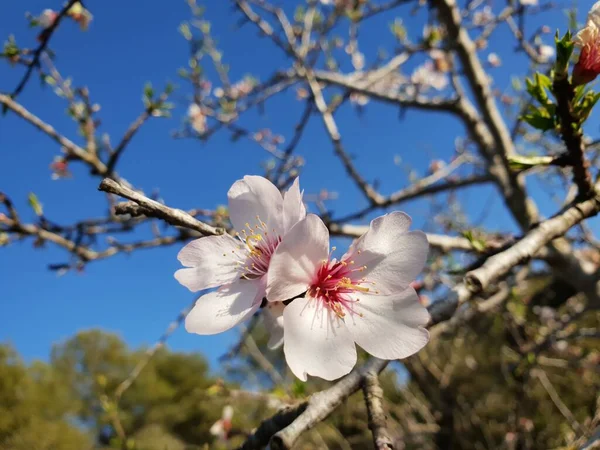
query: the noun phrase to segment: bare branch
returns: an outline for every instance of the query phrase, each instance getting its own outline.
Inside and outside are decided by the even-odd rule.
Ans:
[[[369,424],[373,437],[374,446],[376,450],[393,450],[394,448],[392,440],[387,429],[386,420],[386,415],[383,406],[383,391],[380,385],[377,372],[367,372],[364,377],[363,386],[363,392],[367,409]]]
[[[21,105],[8,96],[0,93],[0,103],[4,105],[21,117],[49,136],[64,148],[68,155],[85,162],[94,170],[94,172],[101,175],[106,173],[106,166],[98,158],[59,133],[50,125],[31,113]]]
[[[554,239],[563,235],[572,227],[585,219],[596,215],[600,210],[600,196],[596,192],[596,197],[574,204],[556,215],[540,224],[507,250],[491,257],[479,268],[470,272],[466,276],[466,280],[471,289],[477,292],[484,290],[492,283],[510,271],[513,267],[529,259],[543,247]],[[599,301],[598,296],[594,300]]]
[[[99,190],[117,195],[126,198],[135,202],[147,211],[146,215],[150,215],[164,220],[173,225],[185,227],[189,229],[197,231],[205,235],[219,235],[224,233],[224,229],[213,227],[198,220],[186,212],[182,210],[170,208],[135,191],[111,179],[107,178],[100,183]]]
[[[456,251],[476,251],[471,242],[466,238],[458,236],[448,236],[439,234],[427,233],[427,238],[430,246],[443,252]],[[340,225],[336,223],[329,223],[328,227],[331,235],[358,238],[368,231],[369,227],[368,225],[354,225],[348,224]]]
[[[556,407],[569,423],[571,427],[575,432],[580,433],[583,431],[582,427],[569,409],[564,403],[549,379],[545,371],[538,369],[532,370],[532,375],[538,379],[550,397]]]

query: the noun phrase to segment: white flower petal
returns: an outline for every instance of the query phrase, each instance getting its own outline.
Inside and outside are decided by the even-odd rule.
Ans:
[[[335,380],[350,372],[356,363],[357,359],[356,347],[348,330],[343,321],[327,309],[322,307],[321,303],[314,299],[304,298],[298,298],[287,305],[284,311],[284,351],[287,363],[293,373],[303,381],[307,381],[307,375],[317,376],[326,380]]]
[[[412,282],[421,271],[426,262],[428,251],[428,242],[425,234],[420,231],[407,231],[412,221],[409,216],[401,212],[394,212],[375,219],[371,222],[369,230],[355,243],[344,257],[353,260],[357,266],[368,266],[360,275],[375,283],[374,289],[385,295],[404,289]]]
[[[292,185],[284,195],[283,200],[283,233],[287,232],[298,222],[306,217],[306,208],[302,199],[302,193],[299,187],[299,178],[296,178]]]
[[[594,4],[588,13],[588,17],[587,22],[592,22],[595,26],[600,27],[600,1],[595,3]]]
[[[257,220],[257,216],[267,225],[269,234],[274,229],[277,234],[281,235],[282,229],[283,203],[283,198],[280,192],[271,182],[264,178],[259,176],[245,176],[244,179],[236,181],[229,190],[228,194],[230,219],[235,229],[240,232],[246,227],[246,222],[252,226],[260,225]]]
[[[251,316],[259,307],[265,292],[261,280],[239,280],[217,291],[211,292],[200,297],[186,318],[185,327],[188,332],[203,335],[211,335],[229,330]]]
[[[223,421],[220,419],[213,424],[209,430],[209,433],[214,436],[222,436],[220,435],[224,434]]]
[[[283,343],[284,333],[283,335],[284,324],[283,313],[285,306],[282,302],[268,302],[268,304],[264,307],[262,315],[264,324],[270,336],[267,346],[270,350],[274,350],[280,347]]]
[[[389,360],[405,358],[421,350],[429,340],[429,332],[422,327],[429,321],[429,314],[426,308],[419,303],[418,294],[410,287],[403,291],[389,296],[373,295],[359,295],[359,301],[353,304],[353,309],[356,314],[347,313],[345,319],[346,325],[355,342],[366,351],[376,357]]]
[[[329,252],[329,236],[327,228],[320,218],[313,214],[308,214],[305,219],[299,222],[286,234],[271,258],[267,278],[267,300],[272,301],[284,301],[295,297],[307,290],[309,284],[315,275],[318,267],[322,260],[327,259]]]
[[[236,261],[241,258],[236,257],[234,253],[239,253],[238,241],[228,235],[202,237],[187,244],[178,254],[179,261],[188,268],[178,270],[175,274],[175,278],[183,285],[194,292],[219,286],[233,282],[239,277]]]

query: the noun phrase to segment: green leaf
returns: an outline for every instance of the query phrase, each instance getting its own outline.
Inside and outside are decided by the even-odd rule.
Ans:
[[[192,39],[192,33],[189,25],[187,22],[183,22],[179,27],[179,31],[182,35],[188,41]]]
[[[589,116],[593,108],[600,98],[600,93],[596,93],[592,91],[588,91],[584,96],[580,103],[575,106],[575,112],[578,116],[580,120],[580,123],[583,123]]]
[[[165,89],[164,91],[166,95],[168,95],[172,94],[176,87],[173,83],[169,82],[166,85]]]
[[[292,383],[291,391],[294,397],[301,397],[305,395],[306,389],[306,384],[298,379],[295,379],[293,385]]]
[[[148,81],[144,87],[144,97],[149,100],[151,100],[154,96],[154,90],[151,83],[149,82]]]
[[[390,29],[392,33],[398,40],[403,41],[405,40],[407,36],[407,32],[405,27],[401,18],[396,18],[392,24],[390,25]]]
[[[487,246],[486,241],[482,239],[475,236],[475,233],[471,230],[465,230],[467,231],[463,231],[462,235],[469,241],[474,249],[479,252],[483,252],[486,248]]]
[[[514,90],[518,92],[522,90],[523,88],[521,81],[518,77],[514,76],[511,79],[511,85]]]
[[[527,92],[543,106],[553,105],[548,96],[547,89],[551,89],[552,83],[551,79],[545,75],[538,72],[535,72],[533,80],[526,78],[526,88]]]
[[[571,32],[567,31],[563,37],[559,39],[558,29],[555,36],[556,52],[556,61],[554,69],[556,78],[565,78],[568,74],[569,62],[574,50],[574,43],[572,40]]]
[[[555,122],[554,118],[549,116],[548,112],[542,109],[534,110],[534,111],[528,114],[521,116],[522,121],[523,120],[533,127],[540,130],[545,131],[555,128]]]
[[[38,216],[42,216],[43,214],[43,207],[35,193],[31,192],[30,192],[28,196],[28,202],[34,211],[34,213]]]
[[[15,39],[13,35],[8,36],[8,40],[4,43],[3,52],[4,55],[9,58],[16,56],[18,56],[20,52],[19,48],[16,43]]]
[[[185,79],[189,78],[189,75],[187,69],[183,68],[179,68],[177,71],[177,73],[180,77]]]
[[[294,13],[294,21],[297,22],[303,22],[304,20],[305,11],[303,6],[297,6],[297,7]]]
[[[552,82],[550,78],[544,74],[540,73],[541,72],[536,72],[535,75],[534,74],[537,85],[542,87],[544,89],[550,89],[552,85]]]

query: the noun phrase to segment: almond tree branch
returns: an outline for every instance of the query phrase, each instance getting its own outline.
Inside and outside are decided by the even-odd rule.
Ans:
[[[327,105],[318,82],[316,80],[310,69],[305,69],[305,75],[310,87],[314,99],[315,105],[321,116],[327,132],[332,143],[336,154],[342,162],[348,174],[355,182],[368,200],[372,203],[378,204],[383,201],[382,196],[360,175],[350,157],[346,152],[341,141],[341,136],[339,132],[334,118]]]
[[[532,369],[532,375],[538,379],[556,407],[569,423],[569,424],[573,430],[578,433],[582,433],[583,429],[572,413],[562,400],[547,375],[546,372],[540,369]]]
[[[106,172],[107,176],[111,176],[117,164],[119,159],[131,140],[139,130],[153,114],[161,104],[162,105],[167,100],[169,95],[166,89],[158,98],[156,101],[152,101],[147,107],[128,128],[121,140],[108,159]]]
[[[430,246],[437,249],[442,252],[459,251],[473,252],[477,251],[473,246],[473,244],[466,238],[458,236],[448,236],[439,234],[427,233],[427,238]],[[367,232],[370,226],[366,225],[360,225],[329,223],[328,227],[331,235],[336,236],[340,236],[354,238],[358,238]]]
[[[393,442],[387,429],[386,420],[386,415],[383,406],[383,391],[380,385],[377,372],[368,372],[365,374],[362,388],[367,408],[369,427],[372,433],[374,446],[376,450],[394,450]]]
[[[516,153],[510,132],[497,106],[485,71],[477,54],[477,49],[466,30],[462,25],[462,13],[455,1],[451,0],[434,0],[433,4],[439,10],[439,19],[447,28],[449,41],[454,47],[473,92],[476,103],[479,107],[485,124],[493,138],[494,148],[481,148],[490,165],[489,170],[494,175],[507,203],[523,230],[527,229],[536,219],[537,214],[535,208],[527,198],[522,180],[510,170],[508,157]],[[462,104],[467,105],[468,101],[462,96]]]
[[[585,219],[597,215],[600,210],[600,194],[596,192],[593,198],[575,203],[553,217],[541,223],[508,249],[491,257],[479,268],[467,273],[466,280],[470,288],[477,292],[484,290],[497,280],[509,272],[512,268],[521,263],[528,260],[543,247],[554,239],[562,236],[571,228]],[[600,292],[596,292],[596,296],[590,299],[600,304]]]
[[[34,69],[40,66],[40,59],[48,44],[54,32],[58,27],[61,21],[75,3],[81,2],[79,0],[69,0],[58,14],[52,24],[44,31],[41,43],[34,53],[32,61],[30,62],[24,75],[20,82],[13,92],[10,97],[15,98],[21,93],[28,81]]]
[[[31,113],[21,105],[15,101],[9,96],[0,93],[0,103],[4,105],[8,108],[46,134],[64,148],[68,155],[76,159],[83,161],[89,165],[96,174],[106,174],[106,166],[98,158],[59,133],[50,125]]]
[[[145,209],[145,214],[162,219],[173,225],[180,226],[194,230],[206,235],[218,235],[223,234],[225,230],[222,228],[217,228],[202,222],[182,210],[170,208],[135,191],[111,179],[105,178],[101,183],[98,189],[102,191],[114,194],[133,201]]]
[[[593,193],[593,184],[591,174],[589,171],[589,163],[585,157],[585,145],[583,141],[583,135],[579,121],[575,115],[573,109],[573,102],[575,95],[575,91],[574,87],[566,76],[562,76],[556,75],[553,86],[553,90],[557,99],[557,111],[560,122],[560,126],[561,136],[569,153],[573,171],[573,180],[578,187],[579,195],[583,197],[587,197]]]
[[[433,5],[438,9],[439,19],[447,28],[449,41],[454,47],[462,64],[465,76],[473,92],[475,101],[482,113],[483,122],[465,95],[460,96],[458,107],[463,111],[465,124],[479,146],[483,157],[487,159],[489,172],[495,179],[507,206],[523,231],[527,231],[538,219],[537,207],[526,192],[522,177],[511,171],[508,158],[516,153],[510,133],[495,102],[486,73],[478,56],[476,47],[462,23],[462,13],[455,0],[434,0]],[[599,298],[600,284],[595,276],[591,276],[583,261],[574,256],[571,246],[565,240],[557,240],[549,244],[548,250],[551,258],[555,260],[553,266],[556,275],[563,278],[577,289],[583,292],[595,303]]]

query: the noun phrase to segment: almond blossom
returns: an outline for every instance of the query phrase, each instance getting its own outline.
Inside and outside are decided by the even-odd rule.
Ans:
[[[537,49],[538,57],[539,62],[543,63],[547,63],[550,62],[555,55],[555,49],[554,47],[549,45],[543,44],[544,45],[540,45]]]
[[[57,12],[51,9],[45,9],[36,19],[37,23],[41,28],[45,29],[49,28],[53,25],[56,20],[58,16]]]
[[[211,427],[209,431],[211,435],[215,436],[222,441],[226,441],[228,439],[232,426],[232,419],[234,411],[232,406],[226,405],[223,409],[221,419],[217,420]]]
[[[423,91],[433,88],[440,91],[446,88],[448,84],[448,76],[443,72],[437,70],[434,61],[428,60],[416,68],[411,76],[411,82],[419,86],[419,88]]]
[[[206,131],[207,121],[206,116],[199,105],[195,103],[191,103],[188,108],[187,116],[191,126],[197,133],[202,134]]]
[[[588,14],[587,22],[584,28],[578,32],[574,39],[575,45],[581,48],[579,59],[573,70],[573,83],[577,85],[588,83],[595,79],[600,72],[600,2],[596,2],[592,7]]]
[[[234,237],[228,234],[200,238],[187,244],[178,254],[179,261],[186,267],[177,271],[174,276],[179,282],[193,292],[217,287],[221,288],[200,297],[186,319],[185,325],[188,332],[204,335],[215,334],[228,330],[251,316],[260,306],[265,294],[267,273],[271,257],[288,231],[307,215],[297,178],[284,196],[269,180],[259,176],[246,176],[233,184],[228,193],[230,219],[235,229],[240,231]]]
[[[87,31],[89,25],[93,18],[93,16],[90,11],[83,7],[83,5],[79,2],[75,2],[66,14],[78,23],[82,31]]]
[[[408,231],[411,221],[409,216],[401,212],[394,212],[373,220],[368,231],[354,243],[340,260],[333,258],[329,248],[329,234],[326,226],[318,216],[310,214],[292,228],[272,256],[268,273],[267,300],[293,299],[283,310],[284,351],[287,363],[294,374],[304,382],[309,374],[331,381],[347,374],[357,362],[356,343],[370,354],[383,359],[405,358],[417,352],[428,342],[429,334],[423,327],[429,320],[429,314],[410,285],[426,263],[428,244],[425,234],[420,231]]]

